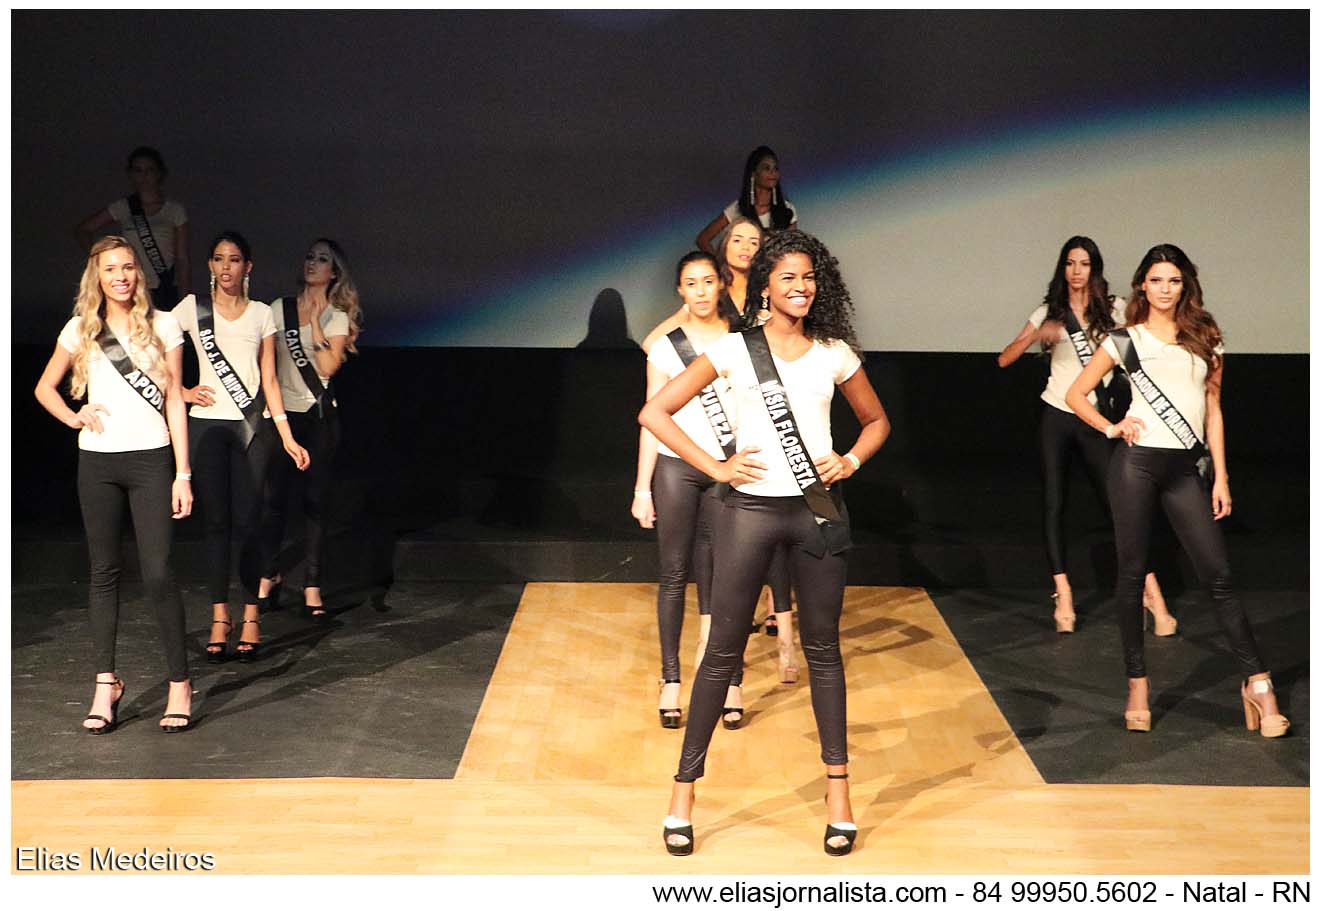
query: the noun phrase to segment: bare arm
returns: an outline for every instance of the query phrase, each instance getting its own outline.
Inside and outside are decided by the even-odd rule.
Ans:
[[[1076,416],[1095,429],[1104,433],[1111,424],[1086,397],[1101,383],[1102,379],[1116,364],[1105,348],[1098,347],[1089,362],[1072,384],[1066,394],[1066,403]],[[1133,445],[1146,426],[1140,418],[1127,416],[1114,425],[1114,435],[1125,440],[1127,444]]]
[[[876,454],[890,434],[891,424],[864,370],[860,367],[839,388],[844,395],[861,425],[860,433],[854,444],[846,451],[859,460],[860,465]],[[833,452],[814,461],[822,481],[826,485],[853,475],[856,471],[851,460]]]
[[[58,342],[34,390],[34,394],[39,403],[54,417],[66,426],[80,430],[85,426],[99,433],[102,429],[96,412],[109,413],[104,407],[85,405],[78,413],[70,408],[59,391],[58,386],[70,369],[72,358]]]
[[[1224,420],[1220,402],[1222,377],[1224,372],[1224,359],[1215,372],[1208,376],[1206,384],[1206,408],[1205,431],[1207,445],[1216,472],[1211,496],[1214,518],[1220,519],[1231,514],[1231,498],[1229,490],[1229,477],[1225,451],[1225,435]]]
[[[765,465],[749,457],[748,453],[757,451],[758,447],[748,447],[726,461],[716,460],[691,439],[675,422],[672,416],[703,389],[717,378],[717,372],[706,354],[698,357],[678,376],[668,382],[655,396],[648,400],[639,415],[639,422],[688,463],[721,482],[744,483],[761,479]]]
[[[261,383],[275,427],[281,438],[284,448],[300,470],[306,469],[309,459],[307,452],[295,440],[290,429],[276,371],[275,352],[274,345],[276,336],[270,335],[262,339],[260,357]]]
[[[1025,325],[1018,335],[1006,346],[998,356],[998,366],[1002,368],[1009,366],[1019,359],[1034,343],[1050,344],[1049,340],[1057,337],[1061,324],[1054,321],[1044,321],[1041,327],[1034,327],[1030,320]]]
[[[77,225],[74,232],[78,242],[85,251],[89,251],[94,242],[99,231],[108,225],[114,223],[114,219],[108,210],[103,208],[89,216]]]
[[[657,439],[645,426],[640,431],[638,461],[631,512],[643,528],[652,528],[655,520],[655,506],[651,495],[652,481],[658,456],[658,446]],[[651,363],[647,363],[647,378],[646,399],[651,400],[664,386],[667,379],[663,371]]]
[[[313,343],[312,357],[319,373],[328,378],[332,377],[343,365],[347,357],[347,335],[339,335],[327,338],[320,321],[324,307],[315,310],[310,316],[310,332]],[[329,343],[329,348],[323,347]]]
[[[715,237],[731,223],[723,212],[700,232],[695,241],[698,248],[715,256],[717,252],[711,244]]]
[[[182,383],[183,345],[179,345],[165,354],[169,375],[169,383],[166,389],[165,415],[176,465],[176,478],[172,486],[172,513],[174,518],[181,519],[190,514],[193,502],[193,497],[190,480],[179,478],[178,474],[191,474],[186,412]]]

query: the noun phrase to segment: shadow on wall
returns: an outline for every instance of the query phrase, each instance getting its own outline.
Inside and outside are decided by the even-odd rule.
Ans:
[[[575,346],[580,349],[586,348],[605,349],[615,348],[640,349],[638,343],[631,339],[628,332],[627,316],[622,296],[619,291],[613,288],[604,288],[596,297],[590,311],[587,336]]]

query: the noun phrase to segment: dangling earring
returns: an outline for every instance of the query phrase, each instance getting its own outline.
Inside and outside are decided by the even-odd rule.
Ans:
[[[210,294],[214,299],[214,294],[216,286],[216,279],[214,273],[210,273],[209,280],[209,288]]]
[[[750,174],[749,183],[749,199],[750,205],[756,206],[755,182],[755,178],[753,174]]]
[[[246,273],[243,279],[243,295],[246,300],[249,296],[249,277]]]
[[[761,295],[761,304],[760,309],[765,310],[770,310],[769,299],[769,291],[764,290]]]

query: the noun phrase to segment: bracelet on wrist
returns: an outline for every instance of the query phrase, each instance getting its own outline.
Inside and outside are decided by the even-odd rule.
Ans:
[[[1102,433],[1109,439],[1114,439],[1117,434],[1117,428],[1115,424],[1108,424]]]
[[[852,465],[855,472],[861,467],[861,460],[856,455],[851,452],[846,452],[842,457],[843,459],[849,461]]]
[[[282,413],[282,414],[272,416],[272,420],[276,422],[287,421],[289,420],[287,414]]]
[[[192,472],[177,472],[175,476],[175,480],[180,480],[191,481],[192,477]]]
[[[638,498],[648,499],[652,499],[652,492],[649,490],[634,490],[634,496]]]

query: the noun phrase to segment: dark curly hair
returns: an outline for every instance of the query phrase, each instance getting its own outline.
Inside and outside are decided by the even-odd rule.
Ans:
[[[1065,269],[1070,251],[1081,248],[1089,257],[1090,265],[1085,312],[1087,319],[1086,332],[1095,345],[1100,345],[1110,331],[1116,328],[1113,315],[1114,297],[1109,292],[1109,285],[1104,275],[1104,262],[1101,252],[1093,240],[1085,236],[1073,236],[1067,240],[1061,248],[1053,275],[1043,301],[1047,306],[1046,319],[1062,323],[1066,322],[1066,310],[1070,307],[1068,282],[1065,277]]]
[[[839,271],[837,260],[820,240],[797,229],[793,229],[768,235],[750,263],[748,283],[749,294],[759,296],[769,287],[769,279],[777,264],[787,255],[798,253],[807,255],[811,259],[816,280],[816,291],[812,305],[803,322],[805,336],[824,342],[835,340],[843,341],[862,358],[862,351],[852,324],[854,305]]]
[[[1212,373],[1220,366],[1221,357],[1214,349],[1222,343],[1222,335],[1214,316],[1204,308],[1202,291],[1196,266],[1182,249],[1172,244],[1158,244],[1147,252],[1134,273],[1126,314],[1126,323],[1130,326],[1147,322],[1150,306],[1142,286],[1151,267],[1160,262],[1172,263],[1182,275],[1182,294],[1176,305],[1174,317],[1177,328],[1176,343],[1204,361]]]

